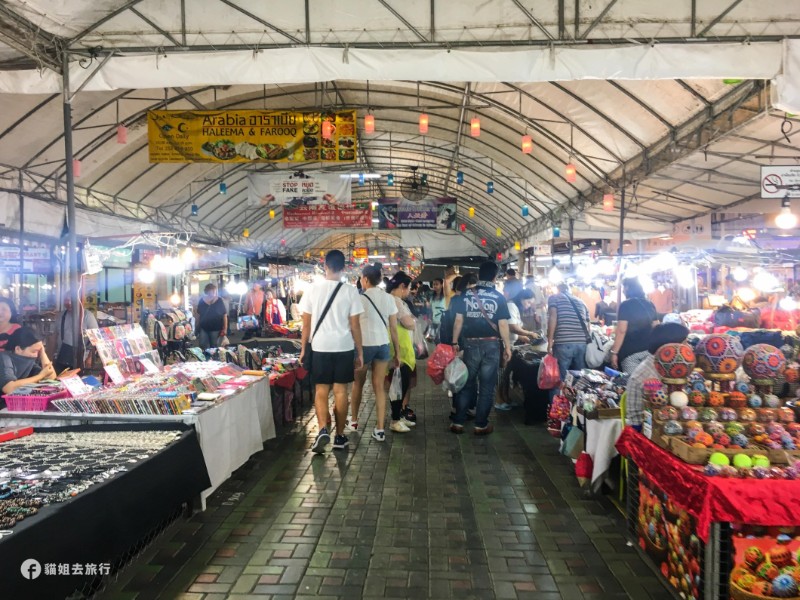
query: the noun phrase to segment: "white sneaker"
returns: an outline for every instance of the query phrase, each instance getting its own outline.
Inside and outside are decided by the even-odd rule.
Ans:
[[[403,419],[394,422],[390,426],[390,430],[394,432],[401,433],[405,433],[410,431],[410,429],[405,423]]]
[[[385,431],[374,428],[372,434],[372,438],[379,442],[385,442],[386,437],[385,436]]]
[[[415,427],[418,423],[410,421],[402,417],[401,421],[406,427],[411,428]]]
[[[346,422],[345,429],[345,430],[349,432],[353,432],[358,430],[358,423],[357,421],[352,419],[353,418],[348,418]]]

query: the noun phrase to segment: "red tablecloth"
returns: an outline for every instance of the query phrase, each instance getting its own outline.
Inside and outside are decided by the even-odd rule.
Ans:
[[[800,480],[774,480],[734,479],[706,476],[697,468],[687,464],[669,452],[659,447],[630,427],[626,427],[615,446],[620,454],[631,459],[643,472],[675,502],[684,506],[698,521],[698,537],[707,542],[711,522],[727,522],[766,526],[800,526]]]

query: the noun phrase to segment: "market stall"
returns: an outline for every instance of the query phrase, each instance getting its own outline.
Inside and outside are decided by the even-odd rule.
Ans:
[[[102,577],[115,571],[156,532],[182,513],[210,482],[196,432],[183,424],[140,424],[63,427],[24,432],[21,437],[0,443],[0,560],[4,567],[3,596],[10,598],[65,598],[77,590],[86,595],[97,589]]]

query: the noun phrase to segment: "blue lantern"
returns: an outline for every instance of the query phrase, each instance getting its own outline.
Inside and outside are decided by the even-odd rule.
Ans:
[[[388,173],[387,178],[387,186],[394,186],[394,177],[393,173]]]
[[[523,205],[521,211],[521,213],[523,217],[527,217],[529,214],[529,209],[528,205]]]
[[[457,171],[456,176],[456,180],[457,184],[462,185],[464,182],[464,173],[461,171]]]
[[[365,177],[364,173],[360,173],[358,178],[358,182],[360,186],[363,186],[365,182]]]
[[[191,216],[198,216],[199,210],[199,209],[198,205],[194,204],[192,204],[191,207]]]
[[[486,186],[486,192],[489,194],[493,194],[494,190],[494,185],[493,181],[487,181]]]
[[[553,226],[552,233],[554,238],[556,238],[560,237],[560,227],[558,226]]]
[[[224,181],[219,184],[219,193],[223,195],[227,195],[227,185]]]
[[[420,178],[421,184],[425,185],[427,184],[428,176],[427,174],[422,174]]]

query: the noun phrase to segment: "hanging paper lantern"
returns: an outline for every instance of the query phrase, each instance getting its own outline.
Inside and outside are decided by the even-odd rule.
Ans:
[[[565,178],[567,182],[571,183],[575,183],[577,180],[577,170],[575,164],[570,163],[565,166]]]
[[[250,234],[250,232],[249,228],[245,228],[243,231],[243,237],[248,238]]]
[[[677,343],[670,343],[660,347],[656,353],[654,358],[656,370],[665,382],[672,380],[678,382],[685,381],[694,368],[696,362],[696,358],[693,348],[687,344]]]
[[[429,119],[428,115],[424,113],[419,115],[419,134],[428,134]]]
[[[227,194],[227,185],[224,181],[219,184],[219,192],[222,196]]]
[[[750,347],[745,351],[742,362],[742,366],[745,372],[754,380],[772,380],[782,374],[786,365],[786,359],[783,353],[777,348],[768,344],[757,344]]]
[[[73,159],[72,163],[73,167],[73,177],[76,179],[80,177],[81,175],[81,167],[82,165],[80,160],[76,158],[77,159]]]
[[[457,171],[456,176],[456,180],[457,184],[462,185],[464,182],[464,173],[461,171]]]
[[[119,124],[116,130],[116,139],[118,144],[126,144],[127,142],[128,129],[125,125]]]
[[[470,218],[474,218],[475,214],[475,209],[474,207],[470,207],[468,213]]]
[[[477,117],[473,117],[470,122],[470,133],[472,137],[479,137],[481,132],[480,119]]]
[[[275,211],[274,209],[270,209],[269,214],[270,219],[274,219],[275,215]]]
[[[696,346],[695,351],[698,366],[707,374],[733,374],[741,364],[744,353],[744,349],[738,336],[714,334],[701,339]]]
[[[387,178],[387,186],[394,186],[394,177],[393,173],[388,173]]]
[[[322,122],[322,135],[323,139],[331,140],[334,130],[334,126],[332,122],[327,120]]]
[[[614,194],[603,194],[603,210],[607,212],[613,211],[614,207]]]
[[[426,185],[427,185],[428,177],[428,175],[426,174],[421,174],[420,179],[421,184]]]
[[[496,230],[496,235],[497,237],[501,237],[502,235],[502,231],[500,227],[497,227]]]
[[[520,251],[521,249],[521,244],[519,241],[515,241],[514,247],[516,251]]]
[[[502,253],[497,253],[496,257],[497,261],[502,261],[503,255]]]
[[[370,114],[365,115],[364,123],[365,133],[370,134],[374,133],[375,127],[375,122],[374,115]]]
[[[465,223],[461,223],[460,225],[460,229],[462,233],[466,231],[466,225]]]
[[[487,240],[484,238],[482,238],[481,240],[481,244],[484,248],[487,244]]]
[[[363,186],[365,182],[365,174],[363,173],[359,173],[358,180],[358,182],[359,186]]]
[[[494,190],[494,182],[492,181],[487,181],[486,186],[486,192],[489,194],[493,194]]]
[[[533,145],[532,139],[530,135],[523,135],[521,142],[521,149],[524,154],[528,154],[532,153]]]
[[[558,226],[554,226],[552,229],[552,236],[555,238],[559,238],[560,236],[560,227]]]
[[[521,214],[523,217],[527,217],[529,214],[529,209],[528,205],[523,205],[521,209]]]
[[[199,212],[199,208],[198,205],[194,204],[192,204],[191,207],[191,216],[198,216]]]

